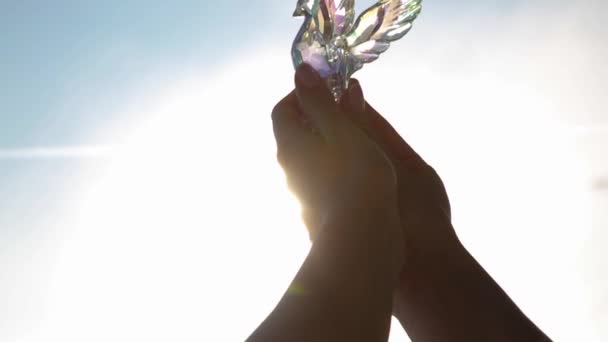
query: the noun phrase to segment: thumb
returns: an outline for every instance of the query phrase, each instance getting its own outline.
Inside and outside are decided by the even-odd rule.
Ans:
[[[369,125],[368,121],[368,116],[366,113],[366,103],[361,86],[358,80],[353,78],[349,82],[349,86],[342,98],[340,105],[344,112],[355,125],[367,133],[367,128]]]
[[[337,134],[346,121],[340,113],[339,108],[321,76],[309,64],[302,64],[297,68],[295,77],[296,93],[300,109],[303,115],[309,117],[326,141],[333,142],[337,139]]]

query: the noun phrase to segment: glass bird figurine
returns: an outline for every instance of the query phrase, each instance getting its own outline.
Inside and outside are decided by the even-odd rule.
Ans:
[[[294,41],[292,48],[292,59],[296,69],[300,64],[307,63],[316,69],[325,80],[334,97],[338,101],[348,85],[350,77],[365,64],[372,62],[390,47],[390,43],[401,38],[408,33],[421,10],[421,0],[379,0],[372,6],[365,11],[354,21],[355,14],[354,0],[298,0],[296,9],[293,15],[296,17],[305,16],[304,22]]]

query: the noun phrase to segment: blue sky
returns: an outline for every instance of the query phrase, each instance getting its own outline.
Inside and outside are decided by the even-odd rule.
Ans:
[[[87,140],[80,128],[93,126],[117,118],[107,117],[113,108],[123,103],[130,89],[139,85],[160,69],[165,70],[190,64],[212,67],[220,62],[225,55],[237,50],[257,31],[261,32],[268,25],[267,21],[257,19],[265,14],[263,3],[242,3],[242,9],[236,10],[224,2],[184,1],[173,3],[146,1],[59,1],[49,5],[34,1],[22,1],[3,5],[0,26],[2,45],[2,108],[3,118],[14,118],[2,126],[1,143],[5,146],[16,146],[45,144],[70,144]],[[235,24],[246,20],[255,26],[255,30],[242,30]],[[235,37],[231,44],[222,43],[229,37]]]
[[[0,68],[1,80],[0,111],[3,121],[0,133],[0,146],[11,147],[80,143],[89,140],[87,128],[122,119],[111,116],[115,109],[124,103],[133,89],[147,82],[163,82],[159,76],[191,66],[197,68],[205,67],[210,69],[243,50],[255,46],[257,40],[288,40],[289,35],[276,27],[295,26],[291,17],[277,15],[294,6],[290,2],[267,1],[180,1],[171,3],[155,1],[57,1],[50,5],[36,1],[3,2],[0,32],[2,61]],[[518,2],[465,1],[454,7],[438,2],[428,4],[429,12],[426,16],[440,21],[442,16],[457,15],[458,11],[469,13],[487,13],[495,9],[508,10]]]
[[[102,126],[118,126],[135,118],[122,116],[117,110],[130,100],[133,93],[147,85],[168,81],[167,76],[192,68],[214,68],[246,46],[252,46],[252,36],[265,34],[272,23],[261,18],[268,17],[268,2],[241,2],[237,10],[235,3],[199,1],[162,2],[158,1],[58,1],[51,3],[36,1],[0,2],[0,76],[0,149],[42,147],[57,147],[113,143],[93,134]],[[47,211],[37,209],[38,204],[44,207],[59,199],[63,184],[80,164],[71,160],[0,160],[0,207],[3,227],[15,226],[24,219],[29,221]],[[249,21],[256,29],[242,29],[237,23]],[[19,230],[28,228],[25,223]]]
[[[73,274],[113,278],[112,271],[83,271],[83,265],[61,262],[60,254],[110,270],[134,262],[133,252],[162,264],[154,247],[166,239],[174,244],[173,254],[180,255],[180,246],[215,241],[217,246],[232,243],[229,232],[264,241],[297,239],[274,226],[299,224],[280,179],[274,160],[268,114],[273,105],[291,86],[289,48],[300,22],[290,17],[296,0],[224,1],[0,1],[0,291],[11,304],[0,310],[0,339],[37,342],[44,335],[61,336],[62,330],[49,331],[37,313],[44,312],[42,302],[64,299],[70,286],[50,292],[51,279],[65,285]],[[607,223],[605,191],[592,191],[590,186],[608,175],[606,93],[608,51],[602,14],[608,9],[602,1],[466,1],[427,1],[413,32],[375,63],[358,73],[369,101],[378,106],[440,172],[449,188],[461,237],[485,266],[532,316],[557,337],[573,337],[557,313],[545,310],[559,291],[576,292],[566,304],[582,318],[591,317],[584,329],[590,331],[606,322],[607,267],[596,257],[608,238],[601,228]],[[249,269],[267,263],[261,274],[285,273],[256,303],[247,317],[238,315],[246,329],[262,316],[302,255],[297,242],[287,264],[276,264],[276,253],[284,253],[289,248],[258,242],[268,255],[238,245],[250,254]],[[156,157],[111,158],[81,153],[64,156],[31,153],[31,149],[123,145],[129,152],[143,146],[176,152]],[[172,208],[183,225],[200,224],[202,236],[167,224],[184,235],[171,237],[154,222],[171,222],[171,212],[163,213],[163,208]],[[256,236],[244,231],[236,217],[219,224],[232,202],[238,203],[253,226],[265,227]],[[251,183],[239,178],[240,159],[225,157],[233,152],[251,159]],[[191,257],[224,260],[228,266],[243,263],[218,250],[216,256],[192,251]],[[264,217],[265,203],[287,206],[278,218]],[[240,133],[244,146],[224,142],[232,129]],[[504,215],[504,207],[510,212],[497,227],[486,227],[492,216]],[[152,224],[149,236],[124,222]],[[101,263],[105,248],[124,252]],[[542,266],[544,282],[526,283],[538,270]],[[169,261],[198,268],[196,263],[176,256]],[[544,255],[530,262],[539,244],[547,245]],[[182,292],[205,303],[192,287]],[[132,279],[133,284],[144,284],[152,274]],[[53,323],[72,317],[69,313],[59,312]],[[122,217],[124,207],[134,206],[131,217]],[[249,285],[257,290],[265,284],[252,278]],[[168,266],[162,269],[178,279],[184,278]],[[242,93],[252,84],[259,85],[254,94]],[[542,294],[543,286],[553,282],[559,284]],[[115,293],[101,299],[126,300]],[[176,291],[165,283],[157,291]],[[268,200],[253,195],[268,190]],[[218,267],[203,260],[201,269]],[[518,165],[533,165],[525,173]],[[142,324],[159,322],[148,317]],[[551,229],[551,244],[544,239]],[[573,233],[567,225],[580,225]],[[201,278],[185,278],[199,284]],[[504,241],[518,244],[510,249]],[[565,195],[554,195],[558,187]],[[516,197],[525,189],[527,197]]]

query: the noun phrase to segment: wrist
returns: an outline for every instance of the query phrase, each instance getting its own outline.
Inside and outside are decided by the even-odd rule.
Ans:
[[[394,292],[393,309],[394,316],[401,321],[412,319],[411,307],[418,307],[425,302],[429,305],[436,300],[440,293],[444,292],[444,287],[453,282],[463,270],[467,269],[467,251],[454,234],[442,234],[431,240],[417,240],[413,239],[407,244],[405,265],[401,270],[396,288]]]
[[[403,241],[403,235],[396,200],[384,202],[377,202],[364,205],[347,206],[343,203],[327,212],[321,221],[321,228],[322,234],[330,235],[338,241],[340,246],[352,245],[366,254],[365,258],[378,259],[379,263],[390,268],[391,277],[397,284],[400,272],[403,268],[405,257]]]
[[[455,267],[466,251],[453,230],[450,223],[445,223],[446,227],[443,229],[429,229],[433,234],[425,234],[422,236],[408,235],[406,243],[406,261],[404,266],[400,275],[400,287],[406,287],[415,282],[419,282],[449,271],[450,267]]]

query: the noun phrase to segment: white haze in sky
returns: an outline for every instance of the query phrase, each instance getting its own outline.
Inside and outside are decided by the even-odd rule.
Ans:
[[[113,148],[109,146],[78,146],[74,147],[70,146],[54,147],[44,146],[46,147],[23,148],[9,149],[0,149],[0,160],[7,159],[30,159],[45,158],[49,159],[58,158],[93,158],[107,156],[112,153]]]
[[[195,72],[189,78],[159,87],[149,99],[125,106],[125,114],[148,112],[148,121],[135,123],[119,137],[111,129],[100,133],[119,146],[23,150],[23,157],[58,157],[102,154],[107,158],[79,176],[66,191],[71,206],[49,226],[49,239],[37,244],[47,258],[38,262],[25,247],[10,257],[0,254],[0,260],[16,265],[0,276],[0,293],[7,294],[7,305],[0,308],[0,339],[10,341],[242,341],[273,308],[307,253],[308,243],[296,201],[288,192],[276,160],[269,113],[277,101],[291,90],[293,73],[287,47],[270,43],[226,62],[220,69]],[[605,149],[608,144],[605,62],[608,58],[605,29],[591,25],[607,8],[598,1],[569,8],[524,7],[501,17],[458,17],[472,25],[453,25],[453,19],[432,18],[358,75],[368,99],[443,176],[452,202],[455,227],[463,242],[528,315],[556,341],[608,341],[607,285],[606,256],[600,248],[607,243],[606,193],[592,189],[597,178],[608,171]],[[45,269],[42,276],[33,280],[20,273],[22,267]],[[407,339],[397,324],[393,326],[392,342]],[[4,151],[0,158],[19,158],[17,151]],[[39,300],[28,301],[34,292]]]

